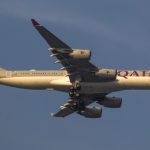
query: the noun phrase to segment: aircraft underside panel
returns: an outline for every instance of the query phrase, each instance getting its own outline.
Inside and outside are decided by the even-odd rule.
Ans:
[[[56,90],[66,92],[68,92],[70,87],[72,84],[70,82],[68,77],[63,77],[57,76],[59,77],[55,76],[56,77],[52,76],[48,76],[46,77],[18,77],[4,78],[0,78],[0,84],[4,85],[9,86],[20,88],[29,89],[41,89]]]
[[[82,88],[81,92],[84,93],[109,93],[118,91],[127,90],[146,90],[150,89],[150,77],[128,77],[128,79],[126,79],[122,77],[117,77],[117,80],[116,81],[108,82],[91,83],[81,83]]]

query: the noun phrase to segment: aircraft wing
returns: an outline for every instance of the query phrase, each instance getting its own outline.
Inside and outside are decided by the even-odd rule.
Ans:
[[[49,31],[43,26],[38,23],[38,22],[33,19],[31,20],[33,25],[41,35],[47,42],[51,48],[50,49],[52,52],[52,56],[55,56],[57,59],[56,63],[61,63],[63,65],[64,69],[66,69],[70,78],[71,82],[74,82],[76,76],[79,75],[83,77],[84,81],[89,81],[93,79],[90,73],[97,70],[98,68],[90,62],[88,61],[90,60],[78,60],[72,59],[69,55],[73,50],[72,48],[65,43],[63,42],[59,39],[53,34]]]
[[[70,47],[59,39],[53,34],[44,27],[37,22],[33,19],[32,18],[32,23],[37,30],[38,30],[42,37],[46,40],[50,47],[55,48],[66,48],[64,49],[68,48],[66,49],[72,49]]]
[[[75,112],[76,110],[74,108],[74,101],[72,100],[67,101],[63,106],[60,106],[60,110],[58,112],[50,114],[53,116],[56,117],[65,117]]]
[[[61,106],[59,111],[55,113],[50,114],[55,117],[65,117],[75,112],[78,114],[88,118],[100,118],[102,114],[102,108],[98,107],[94,107],[88,106],[89,104],[93,102],[92,100],[91,102],[91,100],[87,98],[86,101],[82,101],[80,104],[76,102],[79,102],[79,99],[72,99],[68,101],[62,106]]]

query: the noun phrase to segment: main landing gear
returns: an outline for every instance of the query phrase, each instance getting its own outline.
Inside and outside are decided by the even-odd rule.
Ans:
[[[77,83],[76,81],[70,89],[69,96],[70,94],[71,99],[74,99],[74,104],[73,109],[80,111],[84,109],[85,107],[84,102],[81,98],[80,89],[81,91],[81,86],[80,82],[77,81]]]
[[[81,88],[80,82],[77,81],[77,83],[76,81],[70,89],[69,96],[72,98],[79,98],[80,97],[80,93],[78,92],[82,89]]]

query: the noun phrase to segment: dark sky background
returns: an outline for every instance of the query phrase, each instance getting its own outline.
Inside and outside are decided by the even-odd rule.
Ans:
[[[150,8],[150,2],[147,0],[98,0],[91,1],[83,0],[54,0],[25,0],[0,0],[0,66],[5,68],[14,70],[31,69],[59,69],[60,66],[54,64],[54,59],[49,57],[48,46],[31,24],[30,19],[35,18],[69,45],[74,48],[86,48],[92,50],[92,62],[100,67],[119,69],[150,69]],[[68,95],[63,93],[46,91],[37,91],[18,89],[4,86],[0,86],[0,150],[64,150],[68,149],[75,150],[137,150],[150,150],[150,91],[125,91],[110,94],[123,97],[123,104],[121,109],[112,109],[104,108],[102,119],[88,119],[74,114],[64,119],[51,117],[49,113],[58,111],[60,105],[68,99]]]

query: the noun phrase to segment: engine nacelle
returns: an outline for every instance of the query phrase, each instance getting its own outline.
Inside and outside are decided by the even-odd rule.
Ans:
[[[118,97],[105,97],[104,99],[98,102],[99,104],[105,106],[103,107],[114,108],[120,108],[122,103],[122,98]]]
[[[83,60],[90,60],[91,58],[91,52],[92,51],[88,50],[74,49],[73,50],[69,55],[72,59]]]
[[[117,74],[117,70],[111,69],[101,69],[96,72],[96,77],[97,75],[100,79],[108,81],[114,81],[116,78]]]
[[[89,118],[100,118],[102,114],[102,108],[98,107],[91,106],[87,106],[85,109],[79,112],[78,113],[83,116]]]

